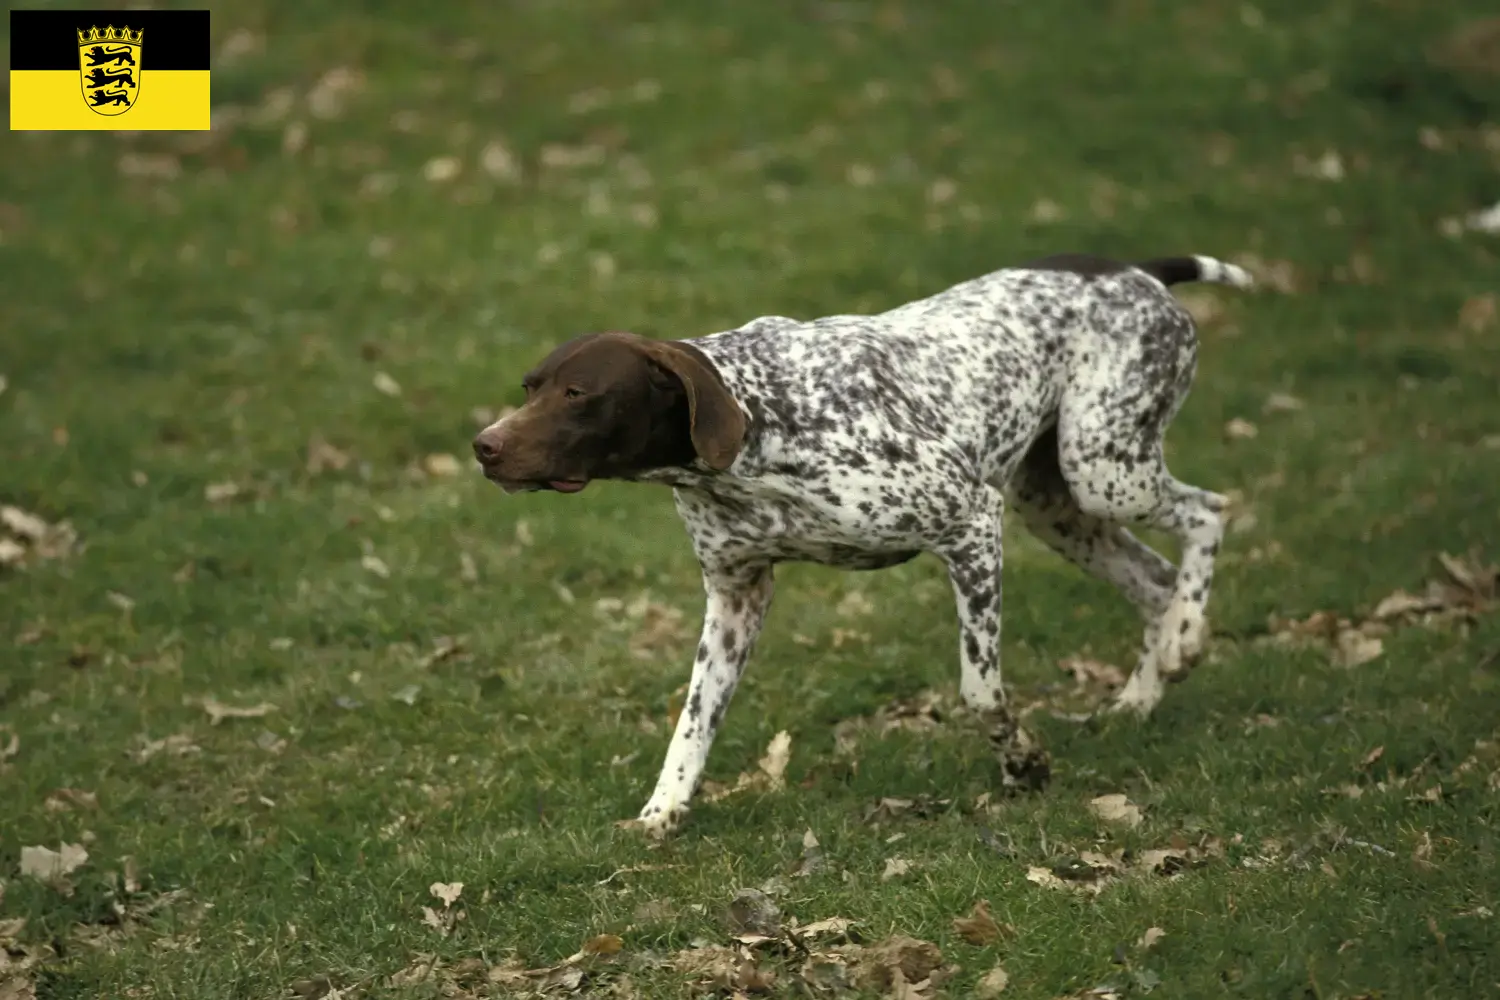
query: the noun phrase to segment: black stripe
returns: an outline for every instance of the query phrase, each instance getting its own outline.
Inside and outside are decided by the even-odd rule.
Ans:
[[[127,26],[134,31],[143,31],[141,61],[143,70],[208,70],[210,66],[210,12],[206,10],[11,10],[10,15],[10,70],[80,70],[77,31],[112,26],[118,29]]]
[[[1148,260],[1136,264],[1138,268],[1155,277],[1166,285],[1201,281],[1201,268],[1195,257],[1168,257]]]

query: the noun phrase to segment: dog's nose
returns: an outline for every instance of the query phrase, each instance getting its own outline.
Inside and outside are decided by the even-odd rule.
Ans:
[[[485,432],[476,436],[473,442],[473,449],[477,459],[483,464],[490,464],[496,461],[500,456],[502,448],[498,438]]]

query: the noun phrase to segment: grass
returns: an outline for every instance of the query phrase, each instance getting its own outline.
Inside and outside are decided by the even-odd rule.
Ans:
[[[463,969],[560,962],[597,934],[620,935],[628,981],[604,969],[618,996],[687,996],[684,976],[648,957],[728,939],[719,919],[735,890],[781,876],[788,918],[849,917],[868,943],[898,932],[934,942],[959,970],[941,991],[963,997],[999,962],[1015,998],[1059,996],[1110,983],[1127,996],[1335,998],[1500,996],[1497,759],[1500,621],[1393,628],[1370,663],[1336,667],[1325,644],[1266,643],[1267,623],[1324,611],[1360,622],[1386,593],[1440,576],[1437,553],[1494,559],[1500,522],[1494,236],[1442,236],[1439,223],[1494,202],[1500,97],[1484,63],[1444,57],[1446,39],[1490,10],[1484,2],[1234,2],[685,4],[593,0],[572,4],[237,3],[214,11],[216,128],[208,134],[18,134],[0,137],[1,501],[74,526],[81,545],[71,556],[0,570],[0,746],[0,888],[15,996],[225,998],[344,995],[412,998],[492,988]],[[958,679],[953,614],[941,568],[930,558],[872,575],[783,566],[775,611],[710,762],[710,777],[732,784],[781,729],[793,736],[787,788],[699,803],[680,837],[657,849],[612,825],[640,808],[654,780],[701,611],[696,567],[665,490],[600,483],[579,497],[509,497],[426,456],[465,453],[477,408],[515,404],[519,373],[559,339],[600,327],[690,337],[761,315],[876,311],[1005,264],[1066,248],[1121,255],[1250,254],[1295,282],[1251,296],[1192,292],[1207,318],[1197,387],[1168,440],[1174,472],[1194,485],[1240,491],[1252,513],[1228,539],[1213,600],[1214,654],[1149,720],[1080,725],[1036,711],[1057,772],[1045,794],[975,807],[996,776],[982,743],[959,722],[862,739],[854,765],[836,753],[834,725]],[[1124,602],[1015,531],[1008,535],[1004,670],[1021,704],[1074,698],[1058,660],[1081,655],[1126,665],[1137,633]],[[1081,853],[1162,847],[1174,839],[1215,849],[1175,878],[1134,874],[1090,895],[1026,878]],[[22,847],[67,842],[91,855],[62,888],[18,875]],[[422,921],[432,883],[462,881],[462,920],[447,937]],[[973,946],[950,923],[983,898],[1015,934]],[[1118,791],[1146,808],[1139,828],[1097,819],[1088,801]],[[275,710],[212,725],[202,699]],[[949,801],[867,822],[881,797]],[[314,436],[350,457],[344,467],[307,470]],[[770,955],[776,995],[799,996],[795,964]],[[1343,171],[1335,181],[1296,168],[1331,150]],[[811,829],[827,864],[793,878]],[[1295,394],[1303,410],[1262,414],[1272,393]],[[1225,439],[1232,418],[1258,425],[1254,439]],[[425,954],[447,970],[425,980],[409,971]],[[644,596],[643,621],[605,604]]]

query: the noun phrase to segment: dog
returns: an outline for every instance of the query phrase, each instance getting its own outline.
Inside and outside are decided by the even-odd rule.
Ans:
[[[574,494],[598,478],[670,485],[702,570],[707,605],[687,696],[653,794],[633,823],[658,838],[679,827],[700,782],[709,750],[772,602],[774,565],[803,560],[854,570],[883,569],[931,552],[945,563],[958,610],[961,698],[987,725],[1007,785],[1040,787],[1050,774],[1047,754],[1007,710],[999,660],[1003,507],[1009,501],[1032,532],[1076,565],[1116,586],[1145,619],[1143,654],[1111,708],[1146,714],[1200,652],[1206,635],[1206,607],[1224,524],[1225,497],[1177,481],[1163,463],[1162,436],[1187,395],[1197,366],[1194,321],[1167,286],[1194,281],[1251,287],[1246,270],[1207,256],[1168,257],[1128,264],[1090,255],[1062,254],[999,270],[878,315],[838,315],[805,322],[773,315],[700,338],[664,342],[618,331],[582,336],[560,345],[522,379],[525,403],[478,434],[472,448],[485,476],[508,492],[543,490]],[[1144,525],[1174,534],[1183,546],[1177,567],[1135,537],[1127,525]]]

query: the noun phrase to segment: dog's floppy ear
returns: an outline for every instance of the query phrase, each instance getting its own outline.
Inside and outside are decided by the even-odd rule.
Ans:
[[[747,427],[745,418],[737,402],[728,390],[714,365],[703,352],[693,345],[679,341],[654,341],[642,339],[638,343],[646,357],[674,375],[684,387],[689,405],[690,435],[695,452],[711,468],[717,471],[727,470],[737,456],[744,442]]]

